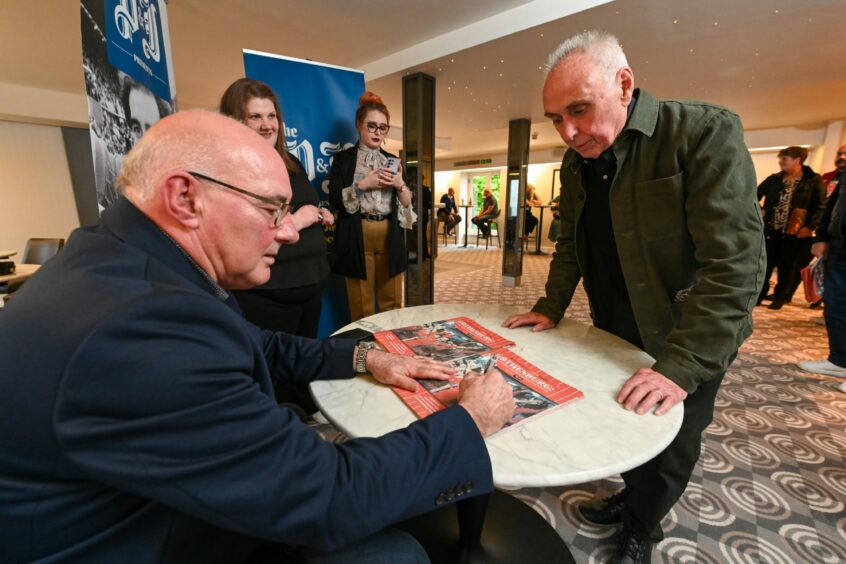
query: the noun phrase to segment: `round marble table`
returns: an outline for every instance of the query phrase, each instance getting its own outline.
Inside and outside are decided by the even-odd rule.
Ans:
[[[557,486],[583,483],[621,473],[648,461],[664,449],[677,434],[683,416],[683,407],[680,403],[663,416],[639,415],[621,408],[615,398],[625,380],[638,368],[651,366],[653,358],[632,345],[608,333],[575,321],[565,319],[553,330],[532,333],[528,327],[511,330],[500,327],[508,315],[524,310],[516,307],[476,304],[441,304],[406,308],[377,314],[347,326],[343,330],[358,328],[375,331],[461,316],[467,316],[516,343],[512,350],[555,377],[584,392],[583,398],[488,437],[486,443],[492,461],[494,484],[506,488]],[[368,377],[345,380],[321,381],[311,383],[311,390],[320,409],[337,428],[351,437],[376,437],[410,424],[417,418],[390,389]]]
[[[532,334],[528,327],[511,330],[500,327],[503,320],[521,308],[476,304],[453,304],[411,307],[377,314],[344,327],[341,331],[359,328],[373,332],[465,315],[516,343],[511,349],[550,374],[583,391],[585,397],[487,437],[486,445],[491,458],[495,486],[502,488],[557,486],[596,480],[634,468],[658,454],[673,440],[681,424],[684,406],[679,404],[664,416],[638,415],[622,408],[614,399],[623,383],[635,370],[653,364],[650,356],[613,335],[575,321],[564,320],[552,330]],[[432,561],[481,564],[515,562],[537,562],[576,563],[565,544],[555,530],[535,510],[513,497],[496,490],[493,494],[457,502],[455,512],[448,506],[397,525],[419,539]],[[311,382],[311,391],[320,410],[339,429],[350,437],[375,437],[406,426],[417,418],[389,388],[368,377],[345,380]]]

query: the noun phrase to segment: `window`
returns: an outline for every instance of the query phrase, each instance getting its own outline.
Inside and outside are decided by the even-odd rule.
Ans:
[[[489,187],[493,196],[499,203],[500,197],[501,178],[499,173],[493,174],[492,173],[472,177],[470,181],[473,207],[473,215],[478,215],[483,208],[484,196],[484,190]]]

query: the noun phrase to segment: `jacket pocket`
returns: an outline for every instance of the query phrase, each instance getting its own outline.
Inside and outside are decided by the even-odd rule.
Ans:
[[[686,234],[686,219],[684,189],[684,173],[680,172],[672,176],[635,183],[635,193],[638,222],[642,233],[647,240],[651,240],[677,237]]]

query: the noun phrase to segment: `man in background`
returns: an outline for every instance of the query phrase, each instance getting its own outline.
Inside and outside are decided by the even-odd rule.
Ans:
[[[484,189],[484,199],[482,209],[479,214],[472,218],[471,220],[478,229],[482,237],[487,238],[490,233],[490,222],[496,219],[499,215],[498,204],[490,189]]]
[[[461,218],[457,208],[457,206],[454,195],[454,189],[449,186],[447,193],[441,196],[440,203],[444,205],[444,207],[438,210],[438,215],[441,221],[446,222],[447,235],[452,235],[456,225],[461,222]]]
[[[684,491],[700,453],[701,434],[712,419],[715,397],[724,374],[745,338],[751,333],[751,312],[761,286],[764,257],[762,223],[755,197],[755,174],[738,117],[726,109],[699,102],[660,101],[634,86],[634,75],[615,36],[591,30],[565,41],[551,56],[543,96],[544,111],[568,146],[561,165],[560,231],[545,293],[530,312],[509,317],[503,325],[513,328],[530,324],[534,332],[551,328],[564,316],[580,278],[589,298],[594,325],[628,341],[656,358],[654,365],[642,367],[625,382],[616,399],[624,408],[643,415],[655,408],[655,415],[663,415],[679,402],[684,402],[684,418],[678,435],[660,455],[623,475],[625,489],[606,499],[579,506],[583,518],[599,524],[623,523],[615,562],[634,563],[650,562],[654,544],[664,538],[660,523]]]
[[[846,168],[833,177],[835,188],[830,196],[811,251],[815,257],[826,257],[823,297],[825,304],[823,315],[829,339],[829,357],[823,360],[800,362],[797,366],[808,372],[824,374],[846,379],[846,252],[844,226],[844,211],[846,211],[846,200],[843,196],[843,187],[846,180]],[[841,391],[846,392],[846,380],[838,386]]]
[[[152,126],[124,160],[118,182],[125,194],[104,212],[98,224],[74,231],[63,251],[31,277],[0,317],[0,501],[0,555],[7,561],[136,562],[285,562],[318,560],[322,563],[429,561],[412,538],[384,527],[452,501],[490,492],[493,487],[490,462],[483,438],[501,428],[515,410],[511,388],[496,371],[464,379],[459,404],[382,437],[335,444],[323,439],[275,401],[271,377],[288,384],[371,373],[379,382],[416,390],[415,377],[445,378],[452,372],[442,363],[388,354],[351,341],[321,341],[262,331],[245,320],[230,290],[264,284],[280,246],[299,239],[290,214],[291,185],[279,153],[246,126],[215,113],[190,111],[177,113]]]
[[[835,158],[835,169],[822,175],[823,182],[826,187],[826,193],[827,197],[830,197],[838,184],[840,175],[846,168],[846,143],[838,148]]]

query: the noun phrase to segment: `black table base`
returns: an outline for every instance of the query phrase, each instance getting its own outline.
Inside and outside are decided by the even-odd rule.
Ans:
[[[463,501],[400,523],[397,527],[412,534],[425,549],[431,561],[436,564],[493,564],[518,563],[522,564],[539,563],[576,564],[560,535],[539,514],[519,500],[503,492],[496,491],[489,496],[482,496]]]

